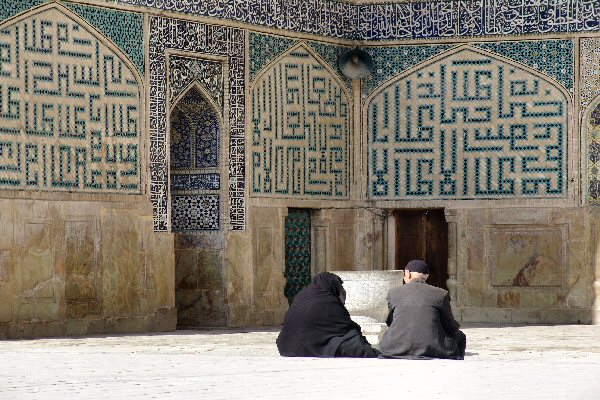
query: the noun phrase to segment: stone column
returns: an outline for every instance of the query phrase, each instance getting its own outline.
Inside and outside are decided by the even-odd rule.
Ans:
[[[592,212],[590,216],[593,222],[592,241],[592,246],[594,277],[593,287],[594,297],[594,303],[592,313],[592,320],[593,324],[600,325],[600,213]]]
[[[329,225],[327,220],[323,216],[323,210],[317,210],[311,213],[311,274],[314,278],[318,273],[327,271],[328,263],[328,244],[327,242]]]
[[[386,246],[387,255],[386,266],[386,270],[394,270],[395,268],[396,237],[396,223],[394,213],[390,212],[387,217],[387,223]]]
[[[458,219],[456,210],[445,209],[445,218],[448,225],[448,260],[447,264],[449,277],[446,282],[452,300],[454,304],[458,305],[459,303],[457,287],[457,219]]]

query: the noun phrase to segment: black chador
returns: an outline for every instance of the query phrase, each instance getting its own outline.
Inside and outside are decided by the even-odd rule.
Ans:
[[[351,320],[349,313],[343,303],[345,296],[341,278],[332,273],[326,272],[317,275],[311,283],[296,295],[284,318],[283,327],[276,341],[279,352],[283,356],[298,357],[377,357],[377,353],[366,340],[362,334],[360,326]]]

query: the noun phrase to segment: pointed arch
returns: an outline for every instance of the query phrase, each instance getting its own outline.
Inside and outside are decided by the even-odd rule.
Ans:
[[[176,99],[172,108],[170,120],[171,128],[171,168],[197,169],[202,168],[215,168],[219,167],[221,133],[223,124],[218,109],[199,83],[192,82],[184,92]],[[184,151],[174,159],[173,150],[178,148]],[[181,146],[184,142],[189,144],[189,151],[183,150],[185,146]],[[181,139],[180,143],[175,141],[174,137]],[[188,160],[182,158],[186,153]]]
[[[274,65],[281,63],[284,58],[288,57],[297,51],[304,51],[309,54],[309,56],[314,58],[319,65],[326,70],[336,82],[344,91],[345,95],[350,99],[351,95],[346,85],[339,75],[309,44],[304,41],[300,41],[289,48],[271,61],[259,71],[253,80],[250,89],[252,90],[262,78],[266,74],[272,69]]]
[[[10,99],[9,113],[0,113],[0,135],[10,150],[0,155],[1,173],[0,186],[12,189],[137,194],[142,192],[141,172],[143,161],[142,136],[143,89],[142,80],[138,70],[121,49],[76,14],[57,2],[35,8],[0,25],[0,41],[6,55],[0,65],[0,74],[6,81]]]
[[[328,64],[305,43],[300,42],[268,64],[256,77],[251,87],[252,121],[252,141],[250,147],[252,154],[252,177],[251,196],[335,199],[347,198],[349,191],[351,111],[351,97],[344,83]]]
[[[170,114],[170,180],[171,228],[173,232],[196,231],[220,231],[221,202],[220,188],[222,160],[220,160],[223,125],[218,107],[208,95],[200,83],[192,82],[174,101]]]
[[[466,45],[456,47],[386,81],[367,98],[363,112],[364,129],[367,135],[369,182],[369,197],[381,199],[456,199],[546,197],[567,197],[567,140],[572,116],[571,98],[567,90],[553,79],[513,61],[481,49]]]
[[[468,50],[483,56],[489,57],[514,66],[540,78],[561,91],[570,100],[572,96],[562,83],[550,76],[519,62],[491,51],[486,50],[482,48],[465,44],[456,46],[451,49],[441,52],[435,56],[428,59],[396,75],[391,76],[374,89],[369,96],[365,99],[364,104],[367,104],[382,91],[387,87],[401,80],[417,71],[425,68],[458,53]]]
[[[178,104],[191,90],[195,90],[199,92],[203,99],[210,107],[213,111],[219,118],[220,126],[223,126],[223,113],[221,108],[219,104],[217,104],[204,85],[197,80],[192,80],[182,89],[178,95],[174,97],[172,101],[171,110],[173,110]]]

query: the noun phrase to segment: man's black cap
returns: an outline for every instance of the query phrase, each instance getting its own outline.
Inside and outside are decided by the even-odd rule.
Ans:
[[[429,270],[428,266],[424,261],[420,260],[412,260],[407,263],[405,269],[410,271],[413,272],[418,272],[424,274],[429,274]]]

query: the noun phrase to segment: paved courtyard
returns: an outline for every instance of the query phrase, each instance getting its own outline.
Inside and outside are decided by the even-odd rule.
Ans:
[[[324,359],[279,357],[274,343],[279,330],[183,331],[161,334],[118,335],[14,341],[0,341],[0,399],[252,399],[359,399],[363,400],[374,399],[561,399],[600,400],[600,326],[524,326],[500,327],[471,325],[463,328],[468,339],[466,360],[462,361],[436,360]]]

